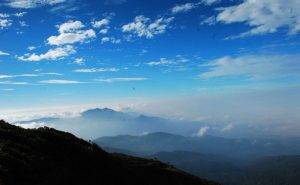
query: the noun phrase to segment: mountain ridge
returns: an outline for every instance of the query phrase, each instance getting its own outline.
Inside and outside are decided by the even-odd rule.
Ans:
[[[188,174],[173,167],[155,160],[144,159],[120,154],[109,154],[96,145],[77,138],[71,134],[46,127],[37,129],[25,129],[12,125],[0,120],[0,184],[7,185],[33,185],[37,184],[41,185],[60,184],[85,184],[89,185],[96,184],[114,185],[129,184],[137,185],[140,184],[165,184],[180,185],[184,184],[197,185],[203,185],[216,184]]]

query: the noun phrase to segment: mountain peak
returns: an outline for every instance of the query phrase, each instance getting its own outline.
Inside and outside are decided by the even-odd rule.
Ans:
[[[100,109],[102,108],[97,108],[93,109],[90,109],[83,112],[83,114],[88,113],[104,113],[102,112],[109,113],[116,113],[116,111],[112,109],[106,108]]]
[[[123,114],[122,112],[118,112],[112,109],[106,108],[100,109],[102,108],[95,108],[97,109],[92,109],[82,112],[81,115],[85,117],[96,118],[102,117],[103,118],[109,118],[114,116]]]

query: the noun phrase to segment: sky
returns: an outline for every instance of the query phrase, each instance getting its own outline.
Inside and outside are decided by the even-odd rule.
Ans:
[[[171,115],[193,119],[212,118],[244,117],[234,121],[241,122],[254,118],[253,122],[267,122],[272,117],[278,121],[299,122],[300,118],[295,114],[299,110],[300,54],[300,0],[168,0],[162,1],[128,0],[0,0],[0,109],[3,117],[5,111],[12,110],[37,109],[50,107],[83,106],[106,102],[115,105],[119,102],[125,107],[133,107],[137,110],[158,114]],[[227,110],[234,104],[235,109]],[[167,103],[174,106],[168,108]],[[293,115],[282,114],[286,112]]]

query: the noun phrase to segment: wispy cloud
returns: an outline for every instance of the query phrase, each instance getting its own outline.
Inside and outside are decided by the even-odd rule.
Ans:
[[[184,3],[186,4],[177,5],[172,8],[171,11],[174,14],[187,12],[198,7],[201,4],[199,3]]]
[[[155,66],[168,65],[174,64],[174,61],[173,60],[169,60],[165,58],[161,58],[159,59],[161,60],[157,61],[146,62],[145,65],[151,66]]]
[[[4,89],[0,89],[2,91],[15,91],[17,89],[10,88],[6,88]]]
[[[137,81],[144,81],[149,79],[147,78],[140,77],[137,77],[133,78],[113,78],[103,79],[99,79],[96,81],[109,83],[116,82],[122,82]]]
[[[34,46],[28,46],[27,49],[31,51],[36,49],[36,47]]]
[[[101,40],[102,43],[106,43],[109,42],[113,44],[117,44],[121,43],[121,39],[117,39],[114,37],[103,37]]]
[[[42,80],[44,81],[40,81],[39,83],[46,84],[76,84],[85,83],[83,82],[72,80]]]
[[[190,69],[191,66],[195,64],[189,61],[191,60],[181,55],[177,55],[176,57],[170,59],[166,58],[160,58],[159,60],[155,61],[145,62],[144,64],[151,67],[164,67],[166,72],[175,71],[185,71],[189,69]]]
[[[206,126],[202,127],[198,130],[198,131],[196,135],[200,137],[202,137],[206,134],[210,127]]]
[[[0,84],[9,85],[31,85],[31,83],[27,82],[20,82],[6,81],[0,81]]]
[[[14,78],[21,77],[34,77],[47,76],[51,75],[56,76],[61,76],[64,74],[56,73],[37,73],[35,74],[26,74],[10,75],[6,75],[0,74],[0,79]]]
[[[199,77],[204,78],[211,78],[231,76],[243,76],[252,79],[272,79],[281,77],[294,76],[299,76],[300,66],[299,64],[300,56],[296,55],[284,55],[280,56],[270,55],[249,55],[247,56],[233,57],[227,56],[211,61],[206,64],[202,65],[202,67],[208,68],[209,71],[200,74]]]
[[[13,14],[17,17],[22,17],[28,13],[26,12],[20,12]]]
[[[9,56],[10,54],[6,52],[0,50],[0,56]]]
[[[251,29],[238,35],[231,36],[226,39],[234,39],[254,35],[260,35],[277,32],[281,28],[287,28],[288,34],[292,35],[297,34],[300,30],[300,2],[297,0],[290,0],[286,1],[280,0],[262,0],[258,1],[248,0],[244,0],[241,4],[229,7],[219,8],[220,13],[216,17],[217,22],[222,22],[226,24],[239,23],[244,23],[251,27]]]
[[[80,65],[84,65],[85,63],[83,58],[77,58],[74,60],[74,64]]]
[[[223,128],[220,130],[223,132],[227,132],[231,131],[234,127],[233,124],[229,124],[227,125]]]
[[[117,72],[121,70],[117,68],[91,68],[89,69],[77,69],[72,72],[83,73],[89,73],[104,72]]]
[[[66,2],[66,0],[6,0],[5,6],[6,5],[12,8],[17,8],[28,9],[40,7],[48,5],[52,6],[58,4]]]
[[[200,2],[206,5],[211,5],[215,3],[221,2],[221,0],[203,0]]]
[[[172,13],[175,14],[188,12],[199,7],[201,5],[211,5],[215,3],[222,1],[220,0],[204,0],[194,3],[189,2],[189,3],[182,4],[178,4],[174,6],[171,10]]]

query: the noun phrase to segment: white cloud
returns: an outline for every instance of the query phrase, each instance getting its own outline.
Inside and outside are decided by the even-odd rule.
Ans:
[[[220,2],[222,0],[202,0],[202,3],[206,5],[212,5],[212,4]]]
[[[65,74],[51,72],[47,72],[49,73],[40,73],[40,75],[50,75],[59,76],[63,76]]]
[[[10,15],[6,13],[0,13],[0,18],[6,18],[10,17]]]
[[[1,19],[0,17],[0,29],[2,29],[8,27],[12,25],[12,21],[9,19]]]
[[[14,125],[27,129],[31,129],[43,127],[47,126],[48,127],[53,127],[44,122],[32,122],[30,123],[18,123]]]
[[[117,72],[121,70],[117,68],[92,68],[90,69],[77,69],[72,72],[85,73],[89,73],[104,72]]]
[[[96,34],[94,30],[93,29],[83,30],[81,29],[85,26],[79,21],[69,21],[69,22],[62,24],[58,26],[59,35],[57,36],[52,36],[47,39],[49,45],[57,45],[72,44],[77,42],[81,42],[81,43],[85,42],[89,42],[91,39],[96,38]]]
[[[234,6],[222,8],[219,8],[220,13],[217,15],[216,20],[227,24],[236,23],[240,22],[249,25],[251,29],[236,36],[227,37],[229,39],[233,39],[247,36],[256,35],[260,35],[264,34],[277,32],[281,28],[287,28],[288,34],[292,35],[297,34],[300,30],[300,1],[298,0],[244,0],[241,4]]]
[[[42,80],[44,81],[40,81],[39,83],[46,84],[78,84],[83,83],[83,82],[71,80]]]
[[[199,24],[204,25],[215,25],[217,21],[216,22],[216,17],[215,16],[211,16],[206,18]]]
[[[122,42],[121,41],[120,39],[116,39],[115,37],[104,37],[101,39],[101,43],[105,43],[109,42],[114,44],[118,44]]]
[[[174,61],[166,59],[167,58],[160,58],[160,60],[158,61],[147,62],[144,64],[151,66],[156,66],[165,65],[169,65],[174,64]]]
[[[108,37],[103,37],[101,40],[102,43],[109,42],[110,40],[110,38]]]
[[[30,46],[26,48],[31,51],[36,49],[36,47],[34,46]]]
[[[14,76],[8,75],[0,75],[0,79],[11,78]]]
[[[222,129],[221,131],[223,132],[227,132],[232,130],[234,128],[233,124],[229,124],[223,128]]]
[[[95,28],[100,28],[109,24],[110,22],[111,21],[107,18],[105,18],[103,19],[98,21],[94,21],[92,22],[92,26]]]
[[[10,54],[6,52],[0,50],[0,56],[9,56]]]
[[[108,29],[106,28],[104,29],[102,29],[98,32],[102,34],[107,34],[108,33]]]
[[[0,81],[0,84],[11,85],[30,85],[30,83],[26,82],[19,82],[5,81]]]
[[[0,13],[0,18],[8,18],[13,16],[18,17],[22,17],[28,12],[21,12],[17,13],[11,14],[4,13]]]
[[[170,24],[174,19],[174,17],[164,18],[159,18],[154,21],[152,21],[148,18],[142,15],[135,17],[134,21],[125,25],[122,26],[122,31],[124,32],[128,32],[139,37],[145,37],[149,39],[155,37],[153,36],[161,34],[165,33],[165,32],[170,25]]]
[[[85,63],[84,64],[84,59],[82,58],[76,58],[74,62],[76,64],[80,65],[84,65]]]
[[[19,75],[0,75],[0,79],[12,78],[19,77],[33,77],[42,76],[38,74],[21,74]]]
[[[122,82],[137,81],[144,81],[149,79],[147,78],[143,78],[140,77],[136,78],[117,78],[101,79],[100,79],[96,81],[109,83],[116,82]]]
[[[67,22],[62,24],[58,26],[57,26],[59,30],[57,30],[61,33],[64,33],[73,32],[78,30],[84,27],[84,26],[81,21],[69,21],[71,22]]]
[[[195,3],[188,3],[177,5],[174,6],[171,10],[172,13],[175,14],[179,13],[183,13],[191,11],[191,10],[200,7],[198,6],[202,4],[205,5],[211,5],[215,3],[222,1],[220,0],[202,0],[202,1]]]
[[[0,89],[3,91],[15,91],[17,89],[7,88],[5,89]]]
[[[205,127],[200,128],[197,133],[198,134],[196,135],[201,137],[205,135],[209,129],[209,127],[207,126],[203,126]]]
[[[23,27],[27,27],[29,25],[24,21],[19,21],[20,26]]]
[[[7,1],[6,5],[13,8],[20,8],[27,9],[40,7],[48,5],[54,5],[59,4],[67,1],[65,0],[5,0]]]
[[[26,61],[35,62],[43,60],[54,60],[63,59],[63,58],[75,53],[76,52],[73,46],[67,45],[67,46],[55,48],[56,49],[51,49],[47,52],[45,54],[41,54],[39,55],[34,53],[32,54],[26,54],[23,56],[18,57],[19,60]]]
[[[164,58],[160,58],[160,60],[158,61],[153,61],[144,63],[145,65],[152,66],[164,66],[177,65],[185,63],[189,61],[189,60],[180,55],[177,55],[176,58],[170,59]]]
[[[174,6],[171,10],[172,13],[174,14],[187,12],[198,7],[199,5],[199,3],[185,3],[187,4],[178,5]]]
[[[252,79],[271,79],[288,76],[300,76],[299,72],[300,70],[300,66],[299,62],[300,60],[300,56],[296,55],[287,55],[279,56],[273,55],[267,56],[269,55],[263,56],[250,55],[246,56],[234,57],[227,56],[211,61],[206,64],[202,65],[202,67],[208,67],[210,70],[199,75],[199,77],[204,78],[210,78],[232,76],[243,76]]]
[[[83,31],[77,31],[74,33],[63,33],[58,36],[52,36],[48,38],[48,44],[53,45],[57,45],[72,44],[78,42],[86,42],[91,41],[89,40],[96,37],[96,36],[95,32],[91,29]]]
[[[16,78],[19,77],[33,77],[48,76],[52,75],[56,76],[60,76],[63,74],[57,73],[39,73],[37,74],[26,74],[10,75],[5,75],[1,74],[3,75],[0,74],[0,79]]]
[[[28,13],[26,12],[21,12],[13,14],[17,17],[22,17],[26,14]]]

